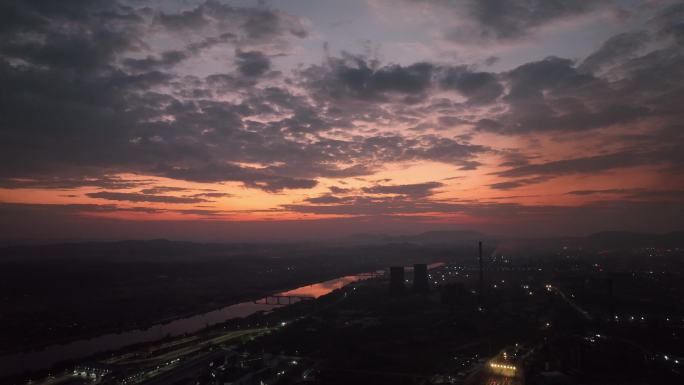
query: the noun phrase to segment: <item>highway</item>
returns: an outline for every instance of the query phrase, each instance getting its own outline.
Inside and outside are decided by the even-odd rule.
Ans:
[[[183,362],[176,367],[158,375],[148,380],[137,383],[140,385],[168,385],[186,379],[191,379],[198,375],[203,371],[207,369],[210,362],[220,359],[224,356],[225,351],[221,349],[213,351],[199,357]]]
[[[196,338],[197,342],[189,346],[179,346],[179,349],[167,352],[160,355],[148,358],[128,360],[120,360],[116,363],[123,364],[147,365],[167,362],[177,358],[192,354],[213,345],[218,345],[243,336],[253,334],[258,334],[270,330],[267,328],[260,328],[258,329],[253,329],[233,331],[219,335],[208,340],[202,341]]]
[[[592,317],[589,312],[588,312],[582,308],[574,302],[568,298],[566,294],[556,286],[549,286],[549,289],[554,291],[557,294],[569,305],[576,311],[581,315],[588,321],[592,321]]]

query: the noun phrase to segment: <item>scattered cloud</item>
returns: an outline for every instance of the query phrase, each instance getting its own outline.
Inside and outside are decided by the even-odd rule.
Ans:
[[[433,194],[433,190],[444,186],[444,184],[437,182],[428,182],[424,183],[411,184],[399,185],[378,185],[363,188],[362,191],[369,194],[392,194],[403,195],[409,197],[425,197]]]
[[[182,197],[162,195],[155,195],[140,193],[112,192],[108,191],[100,191],[102,192],[89,193],[85,194],[89,197],[101,199],[118,201],[141,202],[169,203],[176,204],[198,203],[203,202],[207,202],[207,200],[196,197]]]

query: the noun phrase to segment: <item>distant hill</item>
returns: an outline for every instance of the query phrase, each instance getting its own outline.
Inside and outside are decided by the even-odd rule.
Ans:
[[[576,249],[595,250],[616,250],[653,247],[658,248],[673,248],[677,247],[684,248],[684,232],[680,231],[661,234],[620,231],[605,231],[584,236],[574,237],[532,238],[502,238],[498,239],[499,244],[509,249],[522,250],[534,253],[557,249],[565,246]]]
[[[79,259],[148,260],[152,261],[161,259],[165,260],[178,259],[188,260],[213,257],[219,255],[224,256],[247,252],[253,252],[267,248],[263,245],[235,243],[231,244],[209,243],[198,243],[182,241],[173,241],[162,239],[152,240],[132,240],[105,242],[64,243],[40,245],[28,245],[0,247],[0,260],[20,258],[25,259],[73,259]]]
[[[411,235],[392,235],[380,233],[361,233],[346,237],[332,244],[324,242],[316,243],[200,243],[159,239],[153,240],[132,240],[109,242],[82,242],[30,245],[0,246],[0,260],[23,259],[74,259],[145,260],[149,261],[164,260],[196,260],[220,257],[271,257],[279,255],[302,255],[320,251],[332,246],[377,246],[397,244],[412,244],[418,246],[462,246],[475,247],[478,241],[483,241],[485,247],[500,246],[533,252],[555,249],[564,246],[596,250],[605,249],[621,249],[655,247],[684,247],[684,231],[660,234],[614,231],[601,232],[582,237],[528,238],[510,238],[490,236],[477,231],[460,230],[458,231],[432,231]]]
[[[607,248],[611,249],[620,248],[649,247],[680,247],[684,246],[684,232],[673,232],[662,234],[612,231],[606,231],[593,234],[583,238],[582,240],[585,246],[595,248]]]
[[[414,235],[405,235],[395,236],[381,233],[379,234],[363,233],[355,234],[343,240],[345,241],[358,244],[402,243],[429,244],[457,244],[492,238],[476,231],[465,230],[461,231],[435,231],[425,232]]]

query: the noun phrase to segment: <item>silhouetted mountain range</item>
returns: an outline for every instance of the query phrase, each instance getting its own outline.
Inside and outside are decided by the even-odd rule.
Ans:
[[[661,234],[642,233],[614,231],[608,231],[592,234],[586,237],[578,238],[578,241],[582,242],[586,247],[603,248],[618,248],[641,247],[677,247],[684,246],[684,232],[680,231]]]
[[[91,242],[12,246],[0,247],[0,259],[25,258],[77,258],[158,259],[197,259],[238,255],[245,256],[270,256],[284,254],[296,254],[312,250],[324,250],[327,244],[297,243],[200,243],[157,239],[155,240],[132,240],[109,242]],[[358,233],[334,243],[354,247],[368,245],[398,244],[474,246],[476,242],[481,240],[488,246],[506,243],[514,243],[519,246],[536,250],[556,248],[562,246],[590,249],[619,249],[653,247],[684,247],[684,231],[659,234],[612,231],[602,232],[583,237],[534,238],[518,239],[490,236],[477,231],[459,230],[461,231],[433,231],[412,235],[393,235],[378,233]]]
[[[436,231],[426,232],[414,235],[403,235],[397,236],[379,233],[363,233],[355,234],[345,239],[349,243],[360,244],[404,243],[427,244],[456,244],[473,243],[480,240],[488,244],[514,241],[520,244],[526,244],[547,247],[568,246],[592,249],[612,249],[648,247],[684,247],[684,232],[682,231],[660,234],[619,231],[605,231],[581,237],[526,238],[511,238],[491,236],[477,231]]]
[[[462,230],[460,231],[435,231],[425,232],[414,235],[398,235],[398,236],[379,233],[360,233],[352,235],[344,240],[352,243],[363,244],[396,243],[436,244],[454,244],[470,242],[492,238],[480,232],[468,230]]]

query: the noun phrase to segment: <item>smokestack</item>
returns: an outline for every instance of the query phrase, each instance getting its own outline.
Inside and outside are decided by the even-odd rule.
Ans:
[[[478,293],[480,298],[480,302],[482,303],[483,297],[484,284],[483,275],[483,269],[482,248],[482,241],[479,241],[478,245],[479,247],[479,289]]]

